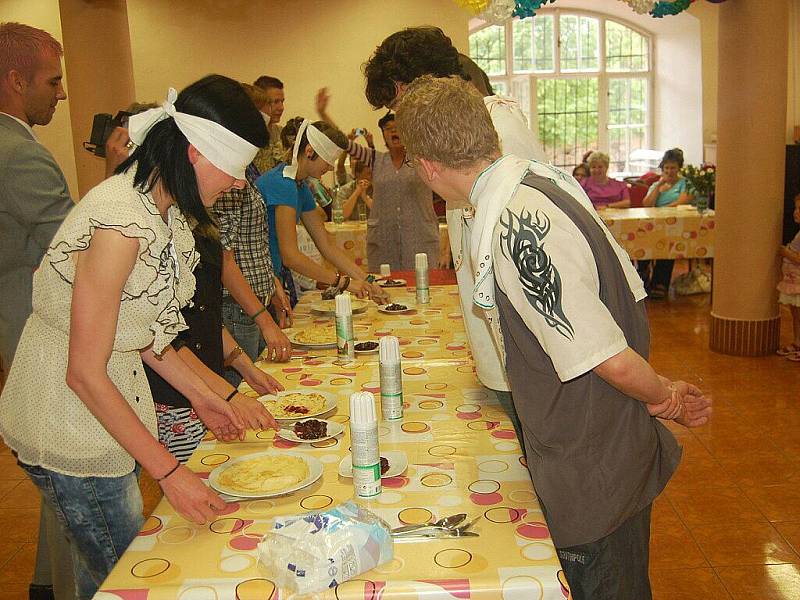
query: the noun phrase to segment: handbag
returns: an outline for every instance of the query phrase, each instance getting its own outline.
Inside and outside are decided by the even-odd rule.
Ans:
[[[688,272],[676,277],[673,283],[676,294],[681,295],[691,295],[703,293],[709,293],[711,290],[711,276],[700,268],[698,267]]]

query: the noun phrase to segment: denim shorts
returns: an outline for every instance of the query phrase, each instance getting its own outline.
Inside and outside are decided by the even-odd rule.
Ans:
[[[70,543],[76,586],[76,595],[79,600],[88,600],[92,598],[121,556],[139,532],[144,522],[142,497],[138,484],[139,467],[123,477],[77,477],[66,475],[38,466],[33,466],[19,463],[40,491],[43,499],[54,511]]]

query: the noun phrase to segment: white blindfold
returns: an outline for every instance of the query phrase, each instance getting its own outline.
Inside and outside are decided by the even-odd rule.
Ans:
[[[210,162],[220,170],[237,179],[245,179],[245,169],[252,161],[258,151],[257,147],[215,122],[204,118],[176,111],[174,104],[178,94],[174,88],[170,88],[166,99],[162,106],[131,116],[128,123],[130,140],[141,146],[152,127],[166,118],[173,118],[177,126],[191,144]]]

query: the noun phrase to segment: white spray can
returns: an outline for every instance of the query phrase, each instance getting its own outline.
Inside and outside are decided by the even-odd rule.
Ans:
[[[349,293],[345,292],[335,297],[335,325],[337,340],[337,351],[340,358],[354,359],[355,355],[354,350],[354,338],[352,318],[352,305]]]
[[[416,284],[416,299],[418,304],[425,304],[430,303],[428,260],[427,254],[423,253],[416,253],[415,258]]]
[[[356,392],[350,396],[350,422],[351,446],[353,481],[355,496],[362,498],[375,497],[381,493],[381,480],[380,457],[378,438],[378,427],[374,395],[369,392]]]
[[[403,416],[403,398],[401,361],[398,337],[392,336],[385,336],[380,339],[379,354],[379,363],[382,419],[389,421],[401,420]]]

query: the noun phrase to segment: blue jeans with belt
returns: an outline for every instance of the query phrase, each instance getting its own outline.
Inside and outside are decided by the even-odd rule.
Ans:
[[[233,298],[229,297],[224,297],[222,305],[223,322],[226,328],[246,354],[255,361],[266,346],[259,328],[255,322],[241,307]],[[224,372],[225,379],[234,386],[238,386],[242,378],[235,370],[229,368]]]
[[[91,599],[140,530],[144,522],[142,497],[138,484],[139,467],[123,477],[78,477],[66,475],[38,466],[33,466],[19,463],[40,491],[43,499],[54,511],[71,545],[77,599],[82,600]]]

